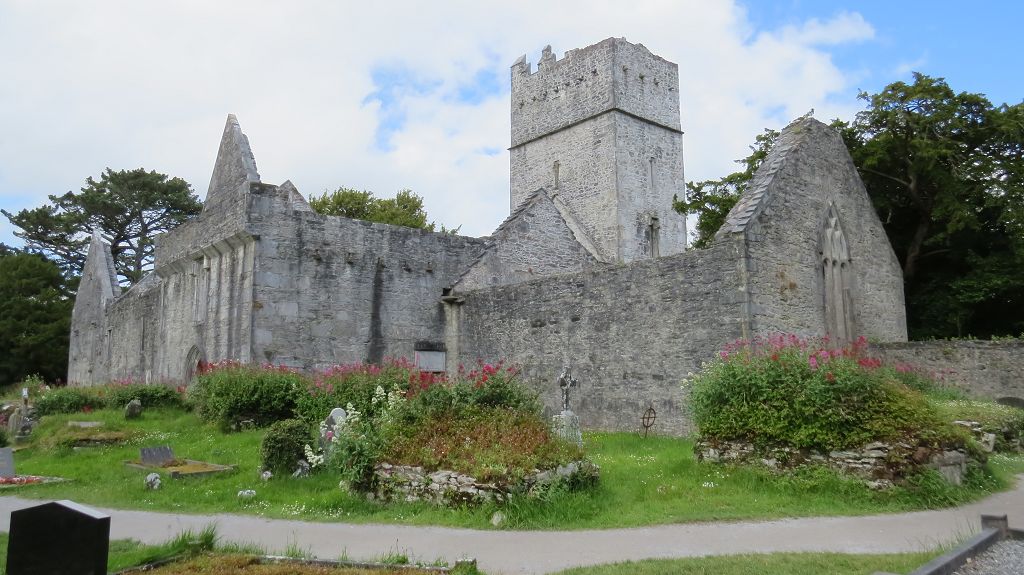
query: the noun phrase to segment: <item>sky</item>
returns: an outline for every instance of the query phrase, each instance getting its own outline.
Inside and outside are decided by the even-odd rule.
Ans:
[[[204,199],[226,115],[235,113],[250,141],[263,182],[278,184],[290,179],[306,197],[342,186],[370,190],[385,198],[406,187],[423,197],[430,219],[471,236],[488,235],[509,212],[509,67],[523,53],[535,64],[546,44],[558,55],[613,36],[626,38],[679,65],[685,172],[689,181],[717,178],[733,171],[758,132],[781,127],[812,109],[819,120],[850,119],[863,107],[858,92],[876,92],[893,81],[911,81],[913,71],[946,78],[953,90],[984,93],[995,103],[1020,103],[1024,97],[1024,78],[1018,58],[1024,4],[1013,1],[833,1],[745,2],[721,0],[447,2],[245,1],[94,1],[0,0],[0,208],[13,212],[46,204],[47,196],[77,189],[108,167],[117,170],[142,167],[186,179]],[[0,242],[20,246],[7,219],[0,217]]]

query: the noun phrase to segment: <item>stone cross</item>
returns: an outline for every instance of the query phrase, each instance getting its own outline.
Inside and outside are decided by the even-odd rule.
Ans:
[[[572,377],[570,366],[564,366],[558,379],[558,383],[562,393],[563,407],[563,411],[570,411],[569,398],[570,390],[574,388],[578,387],[578,380]]]

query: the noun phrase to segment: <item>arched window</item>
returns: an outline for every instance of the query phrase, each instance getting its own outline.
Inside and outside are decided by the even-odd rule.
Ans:
[[[823,298],[826,331],[838,344],[844,344],[852,340],[855,336],[852,290],[852,263],[847,243],[836,208],[831,204],[825,219],[821,240],[821,258],[823,282]]]

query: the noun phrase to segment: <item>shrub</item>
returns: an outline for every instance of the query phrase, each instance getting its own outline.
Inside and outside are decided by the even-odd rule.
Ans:
[[[906,439],[932,444],[962,441],[962,435],[945,423],[921,393],[902,385],[892,370],[883,368],[880,361],[862,355],[867,343],[863,339],[843,349],[837,349],[782,335],[748,342],[742,341],[731,344],[692,381],[691,402],[695,421],[702,435],[712,438],[749,441],[759,446],[787,446],[828,451],[856,447],[871,441]]]
[[[277,475],[290,474],[295,470],[299,460],[304,459],[304,446],[311,442],[311,434],[309,425],[304,421],[297,419],[285,419],[274,423],[269,427],[261,444],[260,450],[262,466]]]
[[[241,422],[250,421],[259,428],[294,416],[297,397],[305,386],[305,377],[287,368],[244,366],[230,361],[210,366],[198,376],[196,381],[189,389],[189,399],[200,417],[208,421],[217,423],[224,430],[237,428]]]
[[[399,390],[404,393],[409,387],[410,382],[418,378],[420,373],[412,364],[403,359],[386,361],[383,365],[365,364],[359,363],[336,366],[314,375],[306,384],[305,390],[296,397],[296,415],[312,424],[324,420],[333,408],[346,406],[351,404],[368,416],[373,417],[373,406],[372,399],[376,389],[380,387],[386,390]]]
[[[9,438],[7,429],[0,427],[0,448],[9,446]]]
[[[184,406],[184,402],[180,393],[173,388],[158,384],[115,384],[106,388],[106,406],[114,409],[123,407],[133,399],[138,399],[142,404],[144,408],[161,407],[171,407],[180,408]]]
[[[429,469],[453,469],[485,481],[519,478],[534,469],[546,469],[582,457],[582,451],[574,445],[553,438],[547,424],[537,413],[498,407],[464,409],[457,414],[443,414],[419,421],[415,427],[406,427],[388,443],[383,455],[388,461],[419,465]]]
[[[81,387],[63,387],[50,390],[38,398],[34,404],[38,415],[65,414],[76,413],[81,411],[102,408],[105,404],[93,388]]]
[[[446,469],[468,474],[482,480],[506,482],[521,478],[534,469],[553,467],[582,457],[581,450],[552,436],[543,418],[536,394],[515,381],[516,371],[498,366],[484,365],[467,373],[462,371],[452,379],[410,371],[404,379],[389,377],[390,389],[378,384],[362,404],[347,403],[348,418],[339,427],[328,454],[327,465],[337,471],[357,490],[374,489],[374,466],[384,461],[400,465],[421,466],[429,470]]]

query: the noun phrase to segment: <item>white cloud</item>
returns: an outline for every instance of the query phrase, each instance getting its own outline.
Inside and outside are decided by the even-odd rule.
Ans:
[[[849,117],[858,107],[848,74],[833,64],[827,47],[872,38],[872,27],[854,12],[774,30],[752,30],[743,9],[729,2],[640,1],[625,11],[620,2],[380,2],[376,3],[322,2],[25,2],[0,3],[0,205],[9,211],[43,204],[46,195],[80,187],[86,176],[99,174],[106,166],[119,169],[143,166],[187,178],[203,197],[226,113],[235,113],[249,136],[263,180],[277,184],[289,178],[307,195],[342,185],[373,190],[382,195],[407,187],[423,195],[431,218],[475,236],[489,233],[507,214],[509,117],[507,80],[511,63],[525,51],[535,63],[542,47],[550,43],[558,54],[614,36],[624,36],[679,64],[688,180],[716,177],[735,169],[731,161],[745,155],[754,135],[766,127],[779,127],[814,106],[820,118]],[[373,70],[407,69],[432,88],[396,90],[389,104],[403,111],[406,121],[389,137],[386,151],[377,146],[379,123],[388,117],[380,102],[366,99],[375,92]],[[482,72],[498,75],[501,91],[470,104],[453,96]],[[10,241],[11,226],[1,219],[0,241]]]

